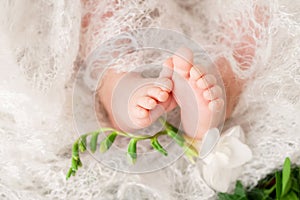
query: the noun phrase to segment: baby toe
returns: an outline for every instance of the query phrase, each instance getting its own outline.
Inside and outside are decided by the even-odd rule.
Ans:
[[[137,106],[135,107],[130,111],[129,112],[133,114],[131,115],[135,118],[140,118],[138,119],[145,118],[148,116],[149,116],[149,111],[144,108],[140,107],[141,106]]]
[[[145,96],[141,97],[140,96],[137,100],[137,105],[138,105],[143,108],[148,109],[153,109],[157,104],[156,100],[153,99],[153,98]]]
[[[160,73],[159,77],[162,78],[171,78],[173,73],[173,63],[172,58],[169,58],[164,62],[162,70]]]
[[[210,110],[214,112],[218,112],[222,110],[224,105],[224,100],[222,99],[216,99],[210,102],[209,103],[208,105]]]
[[[193,54],[191,50],[187,48],[180,48],[173,56],[174,72],[180,76],[187,78],[189,77],[189,72],[193,64]]]
[[[145,117],[147,118],[139,119],[135,120],[134,123],[138,128],[144,128],[150,125],[151,123],[151,119],[149,117]]]
[[[173,81],[169,78],[160,78],[158,79],[153,83],[157,86],[162,90],[169,92],[173,89]]]
[[[216,80],[215,76],[211,75],[212,74],[209,74],[205,75],[198,80],[196,84],[197,84],[197,86],[201,89],[206,89],[212,86],[213,85],[215,85],[217,81]]]
[[[216,86],[214,86],[210,88],[209,88],[203,92],[203,95],[206,100],[213,100],[221,96],[222,94],[222,90],[220,86],[214,85]]]
[[[190,73],[190,78],[194,80],[197,80],[204,76],[204,73],[201,71],[200,70],[198,67],[195,66],[191,68]]]
[[[155,87],[148,89],[148,93],[147,94],[151,97],[160,102],[164,102],[168,99],[169,95],[169,93],[165,91],[158,87]]]

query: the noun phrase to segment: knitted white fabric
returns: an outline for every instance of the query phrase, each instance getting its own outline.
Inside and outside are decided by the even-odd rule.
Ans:
[[[173,29],[183,33],[192,38],[205,48],[213,60],[221,56],[228,58],[235,73],[241,78],[250,78],[232,117],[225,126],[241,125],[246,135],[246,141],[253,153],[253,159],[242,167],[242,175],[237,178],[250,187],[267,174],[280,167],[285,157],[289,155],[292,161],[300,164],[300,23],[300,4],[291,0],[251,2],[247,0],[233,1],[200,1],[195,0],[183,1],[155,1],[103,1],[96,7],[92,5],[96,0],[90,0],[92,9],[88,9],[78,0],[66,0],[62,1],[46,0],[37,1],[31,0],[1,0],[0,5],[0,134],[0,199],[185,199],[214,199],[217,195],[205,182],[201,173],[202,163],[191,165],[183,158],[178,160],[172,165],[154,173],[135,175],[117,172],[99,164],[89,155],[83,156],[84,167],[78,171],[77,175],[66,182],[64,178],[70,164],[71,146],[77,135],[73,127],[71,95],[72,97],[73,70],[102,42],[124,31],[129,31],[143,27],[159,27]],[[254,38],[256,52],[250,63],[239,63],[238,56],[234,51],[235,45],[240,43],[244,36]],[[81,16],[86,16],[86,10],[94,10],[103,20],[96,20],[84,29],[81,29]],[[114,66],[122,71],[131,70],[139,61],[133,57],[120,59]],[[90,116],[84,111],[89,101],[83,97],[78,109],[82,111],[82,116],[88,123]],[[88,97],[92,95],[86,78],[80,91]],[[264,14],[258,15],[258,5],[262,8]],[[244,64],[250,68],[239,67]],[[228,36],[228,29],[232,35]],[[263,24],[257,21],[268,22]]]

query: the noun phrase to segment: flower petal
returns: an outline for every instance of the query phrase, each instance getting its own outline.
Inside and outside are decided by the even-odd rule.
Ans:
[[[216,128],[212,128],[214,129],[211,129],[206,132],[202,142],[200,153],[200,159],[202,159],[209,155],[208,154],[212,152],[218,141],[220,137],[220,131]]]
[[[217,156],[215,156],[211,163],[211,165],[203,165],[203,177],[206,182],[210,186],[214,189],[221,192],[226,192],[229,188],[231,183],[235,180],[239,173],[239,169],[235,169],[227,168],[225,163]]]
[[[231,153],[229,159],[229,164],[231,168],[239,167],[252,159],[252,152],[248,146],[236,138],[230,138],[228,142],[228,144],[231,150]]]
[[[248,161],[252,159],[252,153],[250,149],[247,145],[243,143],[244,139],[244,133],[240,126],[237,126],[230,129],[223,134],[222,135],[215,149],[208,156],[203,159],[204,163],[203,168],[203,176],[206,182],[214,189],[222,192],[226,192],[229,188],[231,183],[236,180],[239,175],[242,168],[240,167]]]

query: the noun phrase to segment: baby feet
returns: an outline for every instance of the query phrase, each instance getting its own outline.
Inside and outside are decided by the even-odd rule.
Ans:
[[[172,62],[168,62],[168,67],[173,69],[173,73],[172,78],[174,86],[173,87],[173,94],[176,101],[181,109],[181,123],[186,134],[190,137],[197,139],[202,139],[203,136],[209,129],[218,125],[219,118],[224,105],[224,101],[222,97],[223,93],[221,87],[217,85],[216,77],[211,74],[207,74],[198,66],[193,66],[193,54],[188,48],[182,48],[176,52],[176,53],[172,58]]]
[[[165,112],[167,112],[179,105],[181,109],[181,121],[183,129],[188,136],[197,139],[202,139],[203,136],[210,128],[217,127],[224,105],[223,91],[217,83],[216,77],[211,74],[205,73],[204,69],[193,65],[193,53],[188,49],[182,48],[171,58],[167,59],[159,78],[155,79],[146,79],[135,73],[125,73],[118,78],[118,82],[113,84],[116,86],[112,89],[111,108],[111,120],[115,126],[124,131],[132,131],[147,127]]]

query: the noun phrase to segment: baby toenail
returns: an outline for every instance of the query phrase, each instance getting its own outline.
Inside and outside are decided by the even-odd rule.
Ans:
[[[157,102],[155,100],[151,99],[149,99],[148,102],[150,105],[153,105]]]
[[[211,91],[206,91],[202,94],[206,97],[204,98],[211,98],[213,95]]]
[[[167,93],[162,91],[159,93],[159,100],[161,101],[165,100]]]
[[[155,85],[159,87],[159,88],[163,90],[170,91],[172,88],[172,82],[171,80],[167,78],[164,78],[160,80],[156,82],[155,81]]]
[[[217,110],[216,109],[216,103],[214,102],[210,102],[212,103],[208,103],[210,104],[208,105],[210,110],[213,111]]]
[[[207,88],[211,85],[203,78],[199,79],[197,82],[197,86],[203,89]]]
[[[199,68],[200,67],[198,67],[194,65],[191,69],[191,71],[190,72],[195,75],[200,77],[200,78],[204,76],[204,73],[201,72]]]
[[[169,79],[164,79],[162,83],[164,88],[168,90],[171,90],[172,88],[172,81]]]

